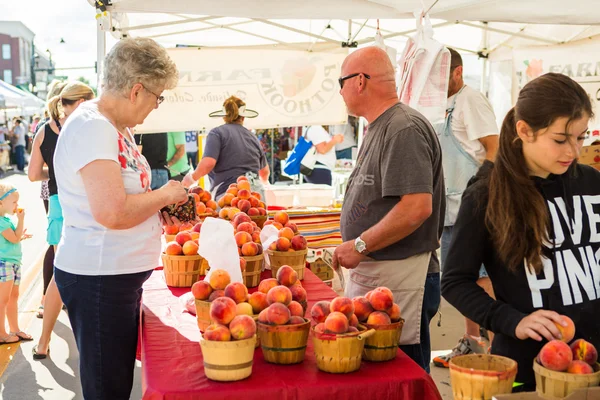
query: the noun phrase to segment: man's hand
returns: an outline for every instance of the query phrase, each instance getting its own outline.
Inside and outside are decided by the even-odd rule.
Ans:
[[[349,269],[353,269],[357,267],[360,262],[370,259],[370,258],[357,252],[354,247],[354,242],[352,239],[351,241],[347,241],[337,247],[334,252],[333,257],[333,267],[336,271],[340,266]]]

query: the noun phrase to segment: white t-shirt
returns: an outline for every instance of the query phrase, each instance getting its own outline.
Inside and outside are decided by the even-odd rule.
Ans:
[[[14,134],[17,135],[16,144],[18,146],[26,146],[26,142],[25,137],[26,130],[22,123],[19,125],[14,127]]]
[[[305,139],[312,142],[315,146],[321,143],[325,142],[329,142],[332,138],[330,134],[320,125],[315,125],[306,127],[305,135]],[[335,154],[335,146],[333,146],[330,151],[324,154],[317,152],[316,155],[316,161],[324,164],[324,166],[316,164],[314,168],[324,168],[332,170],[335,168],[336,157]]]
[[[498,135],[499,131],[496,123],[496,119],[491,105],[486,97],[480,92],[475,90],[468,86],[465,86],[458,96],[456,94],[447,99],[449,108],[456,96],[456,102],[454,112],[452,118],[452,126],[453,134],[461,144],[464,150],[476,160],[481,163],[485,160],[486,152],[484,147],[478,139],[492,135]]]
[[[185,148],[186,152],[197,152],[198,150],[198,136],[196,131],[186,131],[185,134],[186,139],[186,143]]]
[[[127,132],[122,134],[98,111],[96,102],[86,102],[78,107],[65,123],[57,142],[54,158],[54,166],[59,196],[64,218],[62,236],[55,259],[55,266],[61,270],[78,275],[116,275],[142,272],[155,268],[159,257],[161,228],[158,213],[133,228],[121,230],[108,229],[97,222],[92,214],[80,171],[83,167],[96,160],[112,160],[120,165],[126,194],[140,194],[150,191],[151,172],[147,161],[139,152],[131,135]]]

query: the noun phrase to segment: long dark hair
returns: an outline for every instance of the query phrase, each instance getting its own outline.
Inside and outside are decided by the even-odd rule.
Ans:
[[[586,116],[593,117],[593,113],[590,98],[582,87],[568,76],[555,73],[548,73],[527,83],[520,92],[516,105],[506,115],[501,128],[497,158],[490,177],[489,192],[489,200],[486,212],[486,223],[500,257],[512,271],[517,270],[524,260],[538,273],[542,270],[541,250],[544,241],[548,241],[549,217],[544,199],[531,178],[523,153],[523,146],[516,130],[516,121],[523,120],[533,129],[535,141],[539,131],[550,126],[557,118],[568,117],[567,128],[571,122]]]

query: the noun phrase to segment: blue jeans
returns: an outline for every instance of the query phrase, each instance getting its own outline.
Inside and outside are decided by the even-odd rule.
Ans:
[[[132,388],[139,327],[142,285],[149,277],[153,270],[131,274],[96,276],[76,275],[54,268],[55,281],[62,299],[67,308],[70,321],[80,356],[80,376],[83,396],[87,400],[129,400]]]
[[[25,151],[25,147],[21,145],[17,145],[15,148],[15,160],[17,165],[17,169],[22,172],[23,170],[24,172],[25,164],[25,157],[24,155]]]
[[[168,183],[169,178],[169,174],[167,170],[161,169],[152,169],[151,171],[152,177],[151,184],[151,188],[152,190],[156,190]]]
[[[401,345],[398,347],[412,359],[428,373],[430,373],[431,348],[429,324],[438,311],[441,299],[440,280],[440,273],[429,273],[426,278],[421,319],[420,340],[420,344],[406,345]]]
[[[187,157],[190,164],[193,169],[196,169],[197,164],[198,164],[197,160],[198,156],[198,151],[194,152],[187,152]]]
[[[309,183],[316,184],[321,184],[332,185],[332,174],[331,170],[323,168],[314,168],[310,176],[304,175],[304,180]]]
[[[341,150],[337,151],[336,152],[336,159],[352,159],[352,147]]]
[[[443,274],[445,266],[445,261],[449,251],[453,233],[453,226],[445,226],[443,229],[443,233],[441,239],[441,268]],[[479,271],[479,278],[487,278],[488,276],[487,272],[483,264],[482,264]]]

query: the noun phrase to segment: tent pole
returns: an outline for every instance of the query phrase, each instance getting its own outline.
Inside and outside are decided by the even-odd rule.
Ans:
[[[97,78],[97,92],[98,96],[102,90],[101,83],[102,79],[101,79],[104,66],[103,65],[103,61],[106,54],[106,33],[102,28],[100,19],[97,19],[97,62],[96,66]]]
[[[481,53],[480,51],[480,56],[483,56],[482,69],[480,85],[480,90],[487,98],[488,96],[487,90],[488,72],[487,74],[488,68],[488,55],[487,53],[489,45],[489,33],[487,29],[483,29],[482,36],[483,47]],[[483,27],[487,27],[488,23],[486,22],[482,22]]]

